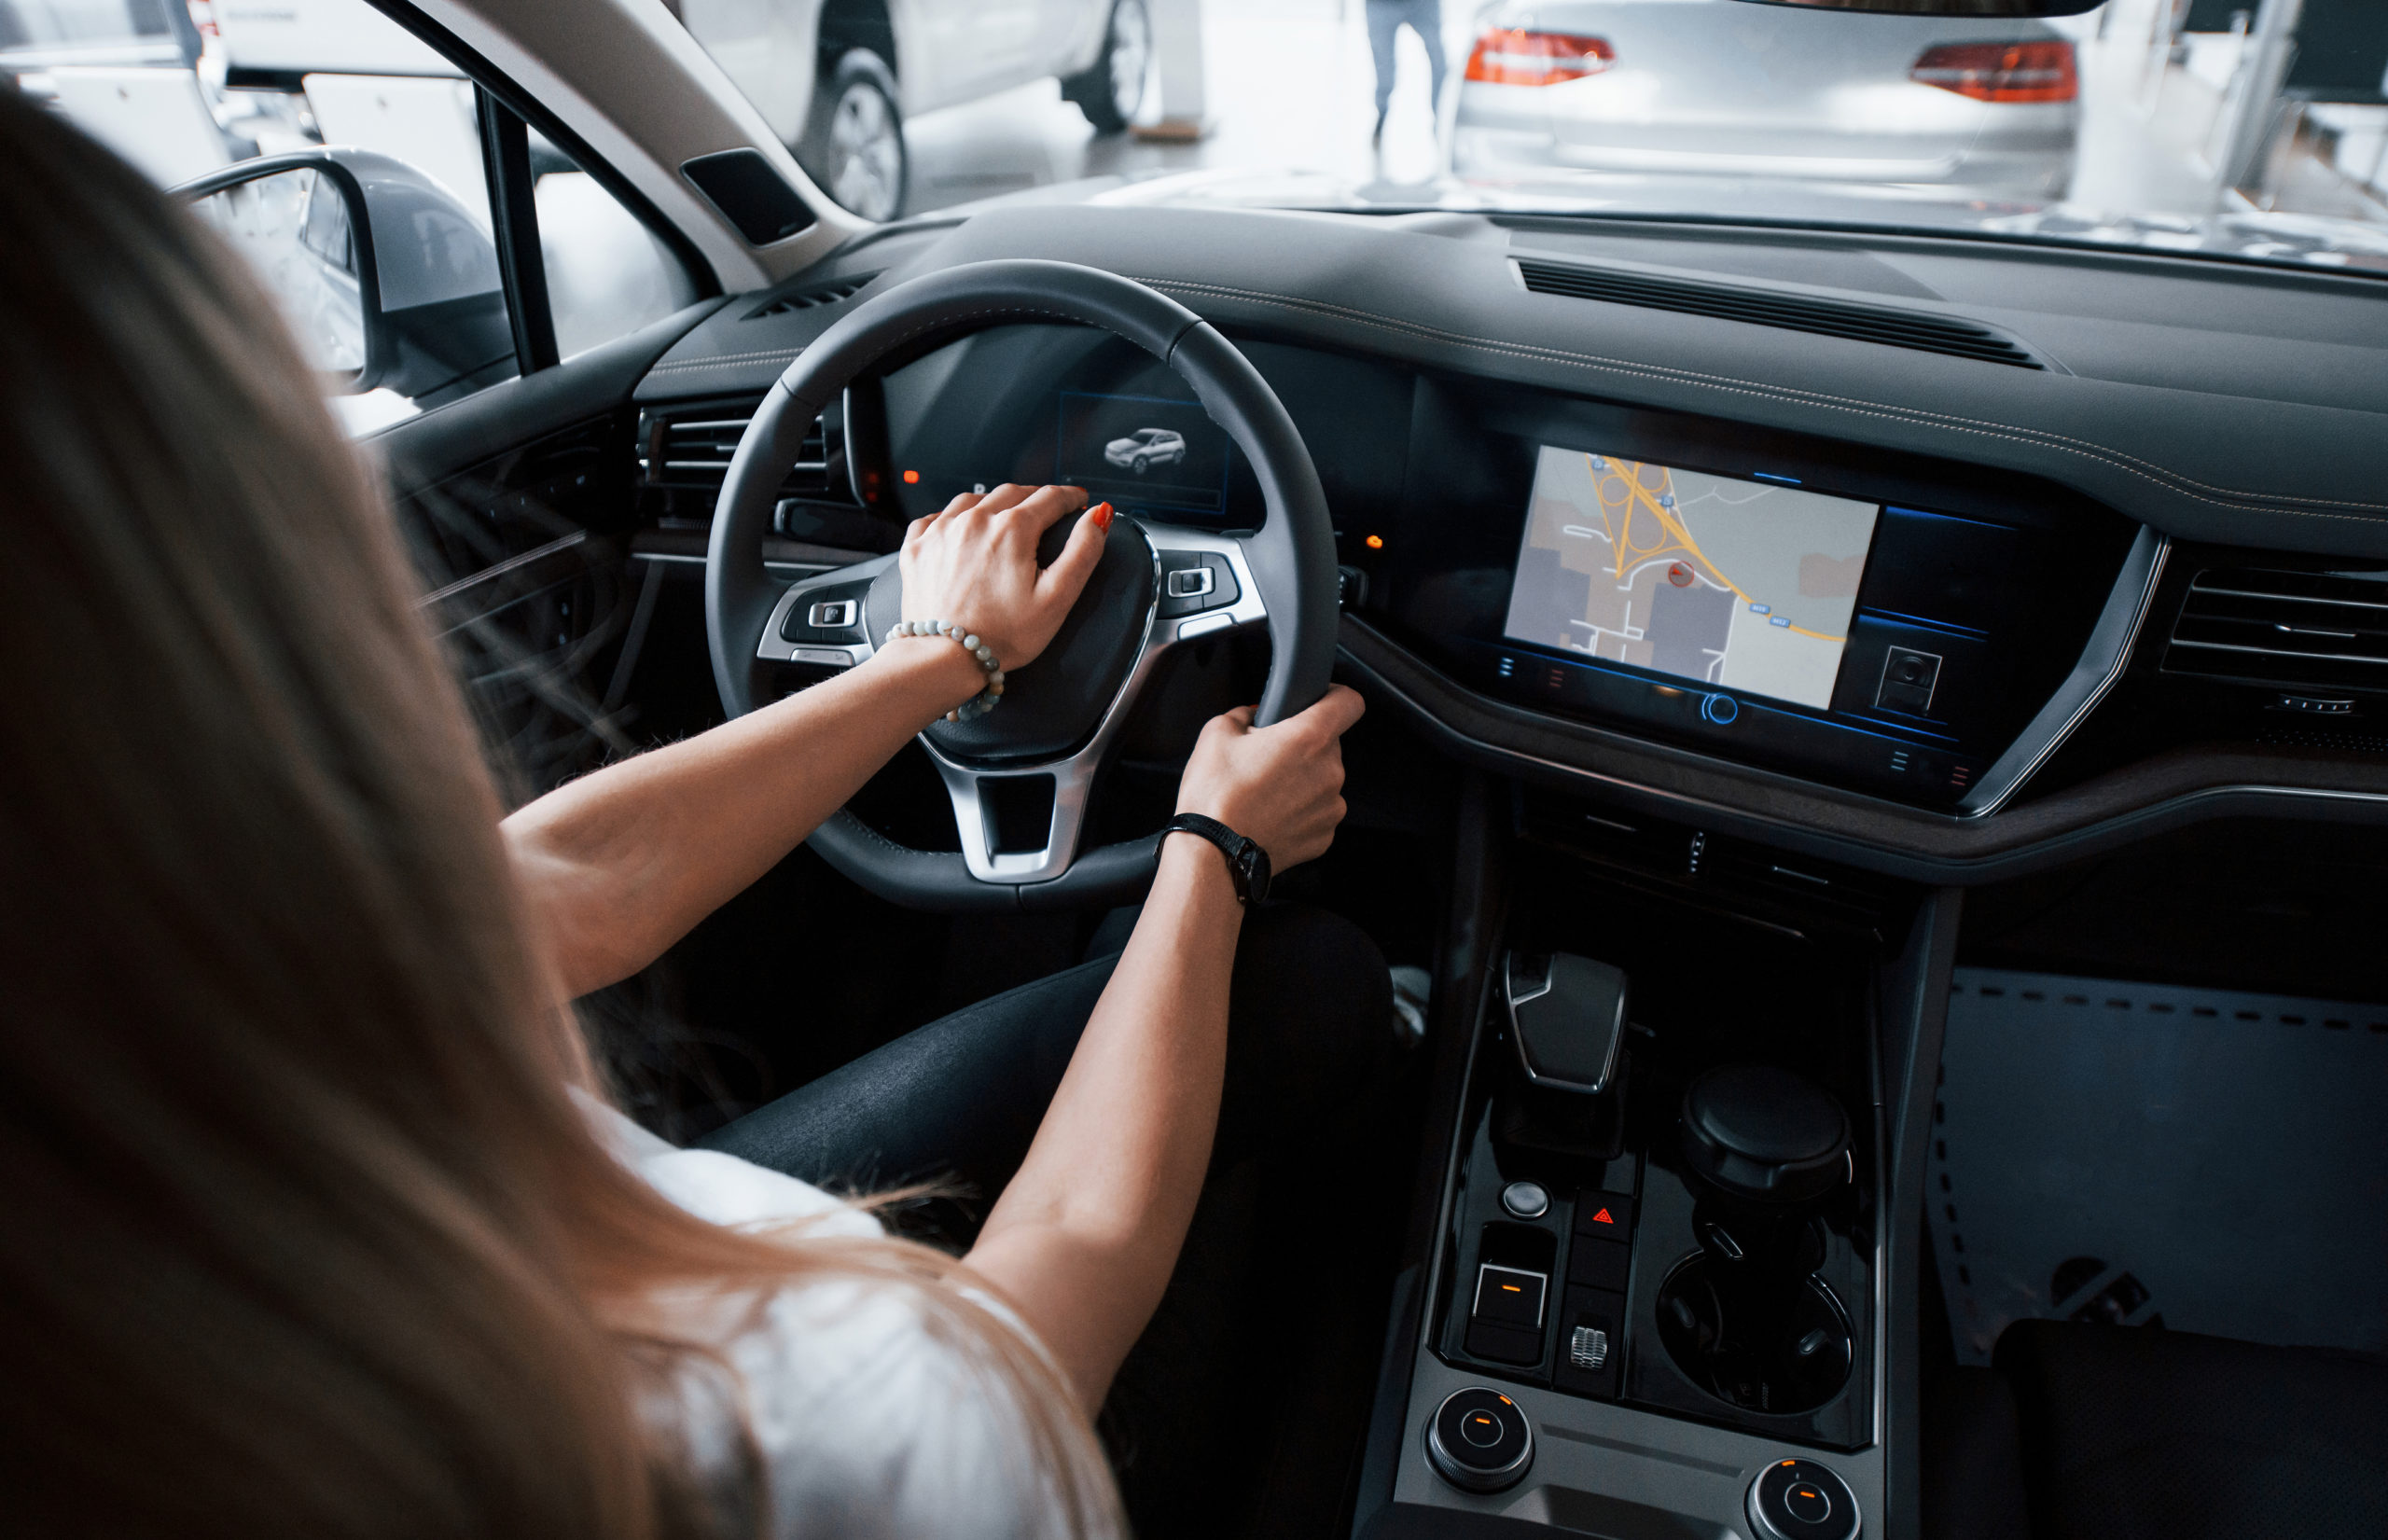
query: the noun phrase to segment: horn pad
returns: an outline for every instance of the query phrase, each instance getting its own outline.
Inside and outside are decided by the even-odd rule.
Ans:
[[[937,750],[953,759],[990,764],[1034,764],[1063,757],[1090,737],[1124,685],[1143,648],[1159,586],[1158,556],[1134,520],[1122,517],[1109,530],[1101,559],[1085,590],[1050,645],[1025,669],[1014,671],[1006,659],[1006,694],[995,711],[965,722],[937,721],[925,734]],[[865,607],[871,637],[880,639],[902,617],[899,566],[892,563],[869,590]],[[1039,544],[1039,561],[1048,563],[1063,546],[1076,520],[1065,520],[1048,532]]]

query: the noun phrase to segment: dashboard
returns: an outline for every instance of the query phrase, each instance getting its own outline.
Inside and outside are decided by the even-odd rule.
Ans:
[[[1334,514],[1350,608],[1379,622],[1483,695],[1578,720],[1621,723],[1659,738],[1928,809],[1965,804],[2077,659],[2133,539],[2129,521],[2050,485],[1703,420],[1432,376],[1313,350],[1254,341],[1245,349],[1281,395],[1312,449]],[[1251,469],[1175,376],[1136,348],[1082,328],[1019,326],[980,332],[889,373],[882,382],[887,486],[908,520],[1000,481],[1073,480],[1142,520],[1219,531],[1256,527],[1267,516]]]
[[[636,391],[650,416],[759,390],[848,305],[910,274],[991,256],[1076,259],[1141,277],[1221,326],[1276,389],[1312,453],[1332,511],[1345,579],[1342,661],[1456,756],[1534,782],[1604,793],[1663,816],[1912,878],[1978,881],[2200,816],[2284,811],[2388,818],[2388,775],[2376,756],[2280,737],[2264,671],[2186,685],[2167,646],[2177,612],[2218,561],[2336,575],[2387,555],[2388,298],[2365,280],[1883,236],[1659,229],[1432,215],[1389,218],[1128,207],[993,212],[882,229],[759,305],[734,300],[671,347]],[[989,328],[899,360],[828,424],[827,458],[887,527],[996,480],[1070,479],[1148,522],[1236,532],[1266,518],[1252,471],[1169,370],[1127,344],[1081,329],[993,317]],[[1559,269],[1633,276],[1629,300],[1587,300],[1546,282]],[[1719,311],[1720,296],[1792,320],[1763,325]],[[2334,696],[2358,723],[2380,704],[2361,689]]]

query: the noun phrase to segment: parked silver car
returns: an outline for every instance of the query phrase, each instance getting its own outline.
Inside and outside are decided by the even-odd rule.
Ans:
[[[1459,94],[1453,145],[1454,172],[1474,181],[1532,179],[1537,168],[1660,177],[1697,175],[1934,187],[2042,200],[2062,198],[2071,180],[2078,122],[2078,82],[2073,44],[2044,22],[2015,19],[1898,17],[1746,5],[1726,0],[1507,0],[1486,10]]]
[[[745,94],[825,191],[850,211],[874,220],[890,219],[901,211],[909,171],[901,127],[903,118],[1053,76],[1099,134],[1122,131],[1141,106],[1153,51],[1148,0],[670,0],[690,32]]]

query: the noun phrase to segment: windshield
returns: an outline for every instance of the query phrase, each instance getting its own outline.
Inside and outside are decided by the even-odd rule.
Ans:
[[[1471,209],[1498,213],[1718,219],[2126,244],[2223,257],[2387,271],[2388,4],[2353,0],[2117,0],[2069,19],[1905,17],[1708,0],[794,0],[736,7],[686,0],[682,19],[833,198],[875,220],[1100,179],[1064,196],[1366,210]]]

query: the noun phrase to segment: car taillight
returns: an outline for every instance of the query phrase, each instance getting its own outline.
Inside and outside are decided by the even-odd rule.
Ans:
[[[1479,35],[1464,74],[1467,80],[1507,85],[1540,86],[1579,79],[1607,70],[1616,59],[1609,43],[1601,37],[1507,28],[1490,28]]]
[[[2053,40],[2006,44],[1940,45],[1925,51],[1911,69],[1911,79],[1980,101],[2001,103],[2059,103],[2076,100],[2079,84],[2074,46],[2070,41]]]

